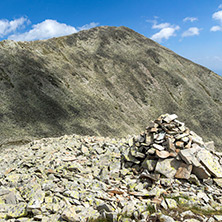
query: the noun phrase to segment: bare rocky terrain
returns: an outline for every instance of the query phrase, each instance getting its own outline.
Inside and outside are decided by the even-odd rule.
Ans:
[[[138,135],[117,139],[72,135],[67,135],[55,138],[43,138],[22,146],[11,146],[1,152],[0,159],[0,221],[21,222],[41,221],[96,222],[104,221],[125,222],[174,222],[178,221],[189,222],[211,222],[222,221],[222,153],[216,151],[213,141],[206,142],[198,135],[178,120],[176,115],[164,114],[149,124],[144,132]]]
[[[221,125],[222,109],[222,78],[206,68],[196,64],[126,27],[98,27],[68,36],[41,41],[26,42],[0,41],[0,198],[0,221],[20,222],[37,221],[99,222],[103,221],[126,222],[174,222],[178,221],[191,222],[211,222],[222,221],[222,135]]]
[[[61,136],[65,134],[73,134],[97,136],[123,137],[129,134],[139,134],[145,127],[148,122],[163,113],[176,113],[182,121],[186,121],[187,125],[206,140],[213,140],[218,150],[222,148],[222,132],[221,127],[222,105],[222,78],[208,69],[183,58],[166,48],[126,27],[98,27],[68,36],[41,41],[28,42],[0,41],[0,145],[25,143],[35,138]]]

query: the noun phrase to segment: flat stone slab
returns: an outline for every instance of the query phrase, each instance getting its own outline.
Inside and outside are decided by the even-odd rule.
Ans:
[[[207,179],[211,176],[210,175],[204,167],[200,165],[201,166],[193,166],[193,168],[192,173],[197,176],[198,179]]]
[[[160,151],[156,150],[156,154],[159,158],[164,159],[168,158],[170,155],[170,153],[169,152],[164,150]]]
[[[142,164],[142,166],[143,168],[148,170],[149,171],[153,171],[154,170],[156,166],[157,160],[147,159],[145,159]]]
[[[210,141],[205,143],[206,149],[212,152],[215,152],[215,148],[214,141]]]
[[[201,137],[196,134],[195,132],[191,131],[190,130],[191,137],[193,142],[199,145],[204,145],[204,143]]]
[[[27,204],[25,203],[20,203],[16,205],[15,205],[9,209],[8,214],[7,212],[7,217],[12,218],[17,218],[22,217],[27,215],[27,206],[26,208]]]
[[[143,190],[139,192],[130,192],[128,193],[137,197],[160,197],[161,195],[162,194],[166,192],[165,190],[157,187],[155,187],[149,191],[145,190]]]
[[[189,165],[182,163],[181,164],[177,171],[175,175],[175,178],[182,179],[189,179],[190,177],[190,176],[192,169],[192,165]]]
[[[171,209],[176,209],[177,207],[177,202],[173,199],[168,199],[168,198],[165,200],[170,210]]]
[[[222,188],[222,178],[215,178],[214,181],[218,186]]]
[[[174,178],[175,175],[181,163],[181,161],[179,161],[173,158],[167,158],[169,159],[158,160],[155,170],[156,172],[160,173],[168,178]]]
[[[170,114],[172,115],[167,114],[164,118],[163,120],[168,123],[169,123],[179,117],[175,114]]]
[[[157,144],[153,144],[153,147],[158,150],[161,151],[165,149],[163,146]]]
[[[214,218],[218,221],[222,221],[222,215],[214,215]]]
[[[191,164],[192,164],[196,166],[197,164],[200,165],[198,162],[199,161],[195,158],[195,154],[201,150],[201,149],[203,149],[198,146],[197,146],[193,148],[180,150],[179,154],[181,158],[186,162],[184,163]]]
[[[205,149],[201,149],[197,154],[197,158],[204,167],[209,171],[212,176],[221,178],[222,176],[222,168],[218,161],[217,161],[209,151]]]
[[[166,222],[175,222],[175,221],[172,217],[165,215],[161,214],[159,217],[160,220]]]
[[[61,218],[70,222],[74,222],[78,220],[79,219],[75,211],[75,208],[73,207],[67,207],[63,212],[61,216]]]

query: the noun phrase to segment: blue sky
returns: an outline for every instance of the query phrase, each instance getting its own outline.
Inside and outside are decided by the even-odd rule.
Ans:
[[[97,26],[109,25],[110,26],[126,26],[156,41],[183,56],[209,68],[222,76],[222,0],[169,0],[93,0],[31,0],[1,0],[0,9],[1,9],[0,18],[0,40],[9,39],[25,41],[29,41],[39,39],[45,39],[57,36],[67,35],[82,30]]]

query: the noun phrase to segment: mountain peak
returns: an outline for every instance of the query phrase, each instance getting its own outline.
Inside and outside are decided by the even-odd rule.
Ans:
[[[124,26],[118,27],[101,26],[66,36],[42,41],[24,42],[4,41],[0,43],[0,125],[1,129],[0,141],[19,141],[23,138],[56,136],[75,133],[85,135],[120,136],[140,132],[148,121],[163,113],[175,113],[192,128],[206,140],[214,140],[218,148],[222,145],[221,117],[222,113],[222,78],[206,68],[196,64],[178,55],[148,38]]]

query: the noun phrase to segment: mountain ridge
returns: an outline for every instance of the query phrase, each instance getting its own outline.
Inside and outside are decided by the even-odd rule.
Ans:
[[[72,35],[45,40],[29,42],[16,42],[9,40],[0,42],[0,89],[1,93],[0,100],[2,104],[0,108],[1,132],[0,141],[14,141],[32,137],[40,138],[74,133],[83,135],[120,136],[140,132],[150,120],[162,113],[175,113],[206,140],[214,140],[217,146],[221,147],[222,143],[220,130],[221,126],[220,120],[222,115],[222,78],[205,67],[196,64],[176,54],[172,51],[126,27],[112,27],[106,26],[81,31]]]

